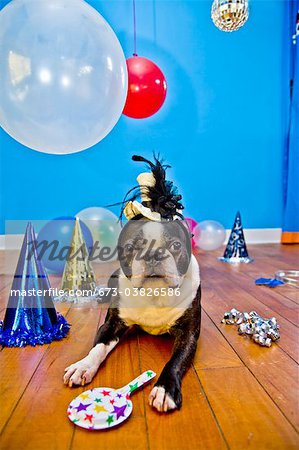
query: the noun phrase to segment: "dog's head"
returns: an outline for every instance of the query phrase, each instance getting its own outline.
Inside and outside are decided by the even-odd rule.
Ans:
[[[126,277],[131,279],[133,286],[137,288],[146,287],[156,288],[169,287],[175,288],[181,285],[190,263],[191,253],[191,238],[189,229],[187,224],[184,220],[162,221],[159,222],[140,218],[140,220],[129,220],[121,232],[118,243],[119,260],[122,269]]]

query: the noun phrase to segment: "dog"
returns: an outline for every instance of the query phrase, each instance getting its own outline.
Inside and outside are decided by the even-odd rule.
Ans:
[[[128,202],[126,214],[130,219],[121,231],[118,242],[118,251],[120,267],[111,277],[108,284],[110,291],[110,304],[104,324],[99,329],[92,349],[86,357],[65,369],[64,382],[67,386],[82,385],[91,382],[101,364],[130,327],[136,326],[153,335],[169,334],[175,337],[172,356],[163,369],[149,396],[149,404],[161,413],[181,408],[182,403],[181,384],[183,375],[190,366],[194,357],[200,332],[201,316],[201,287],[199,266],[191,250],[191,233],[180,213],[182,206],[178,201],[179,195],[170,207],[172,215],[165,217],[170,206],[155,207],[153,191],[149,187],[159,190],[159,195],[166,192],[168,201],[175,196],[172,185],[166,187],[164,168],[157,159],[156,166],[151,165],[153,177],[147,177],[147,183],[140,182],[140,186],[146,186],[146,193],[143,191],[141,204],[135,201]],[[154,170],[158,164],[160,175]],[[161,173],[163,183],[159,184]]]

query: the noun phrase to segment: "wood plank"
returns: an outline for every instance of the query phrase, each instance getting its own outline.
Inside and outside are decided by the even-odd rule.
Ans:
[[[220,296],[215,290],[206,288],[204,291],[203,304],[204,309],[227,340],[232,346],[243,362],[247,366],[269,394],[285,415],[294,425],[299,427],[299,421],[297,403],[298,387],[297,383],[298,377],[298,365],[280,348],[274,343],[271,348],[262,347],[252,342],[249,337],[238,335],[237,330],[235,326],[222,324],[220,320],[225,310],[229,310],[231,306],[231,300],[223,295]],[[298,345],[293,346],[298,349]]]
[[[81,429],[76,430],[76,435],[69,450],[93,450],[98,449],[121,450],[148,450],[146,423],[145,418],[139,417],[133,417],[134,409],[132,415],[124,424],[109,430],[97,431],[92,432],[87,430]]]
[[[202,309],[202,315],[201,334],[198,343],[198,348],[194,360],[194,366],[199,369],[207,369],[225,367],[236,367],[243,366],[244,364],[230,345],[206,313]]]
[[[9,295],[10,287],[11,287],[10,282],[6,282],[8,283],[3,284],[0,293],[0,308],[1,318],[0,320],[4,319],[3,318],[5,308],[6,308]]]
[[[121,341],[109,356],[100,369],[90,386],[93,387],[122,387],[141,373],[139,358],[139,351],[136,331],[132,330]],[[144,408],[144,399],[142,390],[135,392],[132,398],[133,404],[133,411],[129,420],[124,426],[105,432],[101,432],[101,447],[112,449],[130,449],[135,448],[144,450],[148,448],[146,425],[146,420]],[[76,427],[74,431],[74,435],[71,449],[77,449],[92,450],[96,447],[99,437],[97,432],[91,433]]]
[[[26,369],[25,359],[20,361],[17,373],[10,364],[6,364],[7,376],[3,388],[6,395],[6,401],[2,401],[4,406],[11,396],[15,408],[11,416],[11,409],[3,411],[3,416],[9,419],[2,433],[1,444],[5,450],[28,449],[68,449],[73,435],[73,425],[69,423],[66,414],[66,408],[72,398],[82,392],[85,388],[71,389],[63,385],[62,380],[64,369],[68,364],[84,356],[92,344],[98,325],[100,312],[92,308],[71,308],[67,317],[72,326],[70,333],[62,342],[54,342],[50,345],[36,348],[28,348],[27,358],[30,371]],[[15,392],[19,383],[28,385],[22,396]],[[33,371],[35,363],[36,365],[34,374],[30,373],[32,378],[24,383],[24,373]],[[5,353],[13,354],[12,349],[5,349]],[[15,373],[15,378],[10,381],[8,377]],[[40,353],[39,357],[35,360],[34,352]]]
[[[8,300],[11,287],[12,280],[12,276],[5,275],[1,275],[1,285],[2,287],[0,291],[0,312],[4,311],[7,305]]]
[[[46,354],[50,346],[45,344],[45,345],[33,347],[28,346],[24,348],[3,348],[0,354],[0,366],[5,369],[2,372],[0,379],[1,405],[0,414],[0,433],[23,393],[27,387],[37,367],[45,354]],[[62,306],[62,304],[58,310],[67,318],[68,315],[69,305]]]
[[[281,305],[285,305],[287,308],[291,309],[294,307],[291,303],[295,303],[298,307],[299,303],[299,289],[293,286],[286,284],[285,285],[276,287],[271,289],[266,286],[259,286],[259,288],[267,292],[274,300],[276,299]],[[271,272],[269,269],[269,265],[265,265],[264,261],[254,262],[254,263],[247,266],[247,270],[241,273],[245,276],[250,278],[251,282],[251,286],[255,285],[255,280],[258,278],[269,278],[274,277],[275,272]],[[268,269],[265,271],[265,267]]]
[[[226,275],[226,279],[231,281],[242,290],[246,287],[246,292],[248,292],[260,302],[267,306],[276,313],[280,315],[298,327],[299,324],[299,305],[293,301],[281,295],[282,292],[285,288],[285,286],[276,289],[271,289],[266,286],[255,286],[255,280],[260,276],[261,272],[257,273],[258,271],[254,264],[250,265],[242,266],[242,268],[236,267],[216,261],[214,258],[208,257],[205,261],[205,266],[203,275],[207,274],[207,282],[209,282],[210,276],[209,272],[205,270],[207,267],[218,272],[221,270],[221,276]]]
[[[10,285],[11,281],[11,277],[6,275],[0,275],[0,291],[1,291],[9,285]]]
[[[126,335],[109,356],[99,370],[90,387],[112,387],[117,388],[125,385],[136,377],[141,373],[139,362],[139,354],[136,331]],[[131,416],[127,423],[122,426],[106,432],[100,432],[101,447],[109,449],[126,449],[130,450],[133,448],[144,450],[148,448],[146,426],[146,419],[144,409],[144,402],[142,390],[135,392],[132,398],[133,404],[133,411]],[[99,442],[99,432],[89,432],[73,425],[74,429],[74,434],[71,449],[95,450]]]
[[[141,374],[139,360],[139,351],[136,331],[132,331],[125,336],[123,338],[107,358],[107,360],[103,363],[94,379],[90,385],[92,387],[108,387],[119,388],[126,385],[129,382]],[[134,409],[131,417],[137,417],[144,416],[144,406],[141,392],[136,392],[134,395]],[[76,427],[76,434],[78,429]]]
[[[282,269],[287,270],[291,270],[299,267],[299,263],[297,261],[297,266],[293,264],[289,265],[285,263],[284,259],[279,260],[272,256],[266,256],[262,254],[260,249],[256,249],[257,254],[256,258],[252,264],[246,265],[246,272],[244,269],[244,273],[249,276],[254,280],[261,277],[269,278],[274,277],[276,272]],[[294,302],[299,303],[299,289],[293,286],[285,284],[286,285],[270,290],[279,294],[284,297]],[[299,262],[299,253],[298,255],[298,260]]]
[[[132,417],[122,427],[102,433],[90,432],[75,427],[66,418],[66,407],[73,397],[87,388],[70,389],[63,386],[61,379],[65,365],[86,355],[96,330],[98,317],[103,322],[105,312],[83,306],[73,306],[70,312],[73,324],[70,336],[65,340],[43,347],[20,349],[5,349],[0,354],[0,365],[5,368],[0,382],[1,400],[0,425],[8,419],[0,446],[4,450],[45,450],[83,449],[93,450],[99,446],[118,450],[123,449],[179,450],[215,448],[256,448],[287,449],[298,448],[299,443],[294,430],[295,426],[299,427],[298,408],[298,367],[292,358],[298,351],[298,339],[294,332],[296,320],[295,289],[280,291],[268,291],[253,284],[263,268],[272,273],[277,264],[286,263],[285,267],[292,267],[298,255],[291,246],[249,246],[249,251],[256,260],[253,264],[233,267],[215,262],[215,257],[219,252],[200,252],[203,286],[203,326],[195,361],[196,372],[191,368],[183,381],[184,402],[181,411],[166,415],[157,413],[149,407],[147,398],[153,383],[133,395],[134,409]],[[151,368],[159,373],[171,355],[172,339],[132,333],[113,351],[90,386],[120,386],[146,369]],[[235,306],[243,310],[254,309],[265,315],[275,315],[282,326],[282,341],[269,349],[260,347],[247,338],[238,335],[235,327],[219,323],[224,312]],[[105,284],[110,274],[118,265],[94,264],[97,278]],[[51,277],[52,284],[60,285],[60,277]],[[68,305],[60,304],[56,308],[64,310]]]
[[[251,275],[256,278],[263,276],[268,277],[273,277],[277,271],[282,269],[289,270],[299,269],[299,246],[295,245],[287,246],[275,244],[267,244],[265,245],[256,245],[251,247],[255,255],[255,259],[254,263],[247,266],[248,268],[245,274]],[[283,296],[299,304],[299,289],[294,288],[293,286],[286,285],[279,289],[279,293]],[[258,270],[255,277],[255,270]]]
[[[271,317],[275,316],[281,328],[281,339],[275,344],[281,348],[296,361],[298,362],[298,352],[294,342],[298,342],[299,335],[298,332],[298,328],[276,312],[261,302],[246,291],[246,286],[241,290],[234,282],[229,280],[227,276],[220,276],[216,269],[210,267],[204,269],[204,279],[209,279],[210,286],[217,292],[223,301],[226,300],[228,311],[235,307],[241,311],[248,311],[255,310],[263,317]],[[219,316],[219,322],[222,318],[225,310],[224,308]]]
[[[261,245],[253,245],[252,248],[256,248],[256,253],[271,257],[280,260],[286,264],[294,264],[298,267],[299,244],[293,245],[269,244],[263,244]]]
[[[203,264],[204,267],[208,266],[217,267],[222,272],[228,273],[230,276],[234,274],[242,274],[248,277],[254,281],[258,278],[264,277],[269,278],[274,277],[276,271],[281,268],[284,269],[290,268],[294,269],[294,265],[285,268],[283,255],[280,266],[277,263],[277,259],[275,256],[267,257],[269,245],[254,245],[248,250],[252,256],[251,249],[253,249],[255,258],[253,263],[248,264],[232,265],[220,262],[216,259],[219,255],[219,251],[209,252],[196,251],[197,256]],[[272,289],[266,288],[279,298],[279,294],[289,300],[299,304],[299,289],[289,285],[285,285],[278,288]],[[275,247],[275,251],[278,252],[281,246],[277,245]],[[298,253],[297,259],[299,262],[299,251]],[[299,264],[297,261],[297,269]]]
[[[3,275],[11,275],[13,274],[16,267],[16,265],[19,253],[19,250],[0,250],[0,274]]]
[[[211,370],[199,370],[198,373],[205,392],[231,449],[242,449],[253,448],[259,450],[268,449],[297,449],[299,444],[298,435],[249,371],[245,368],[227,368]]]
[[[148,405],[148,396],[153,385],[144,387],[148,431],[149,437],[149,446],[151,450],[204,449],[221,449],[226,448],[226,444],[218,424],[215,419],[197,378],[193,368],[189,370],[184,378],[182,387],[183,399],[183,405],[181,411],[176,411],[170,414],[162,414],[157,412]],[[150,369],[155,371],[158,376],[171,354],[172,340],[166,337],[149,336],[141,333],[140,338],[140,355],[142,371]]]
[[[286,246],[278,244],[264,244],[260,245],[253,245],[249,247],[255,254],[258,259],[262,259],[264,258],[271,259],[271,265],[276,266],[276,268],[278,264],[286,264],[290,269],[294,267],[294,263],[298,268],[299,245],[290,246]]]

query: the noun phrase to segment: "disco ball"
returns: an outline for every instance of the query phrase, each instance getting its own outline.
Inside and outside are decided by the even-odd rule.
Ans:
[[[212,7],[211,14],[212,19],[216,27],[222,31],[230,32],[235,31],[242,27],[248,18],[249,14],[248,0],[214,0]]]

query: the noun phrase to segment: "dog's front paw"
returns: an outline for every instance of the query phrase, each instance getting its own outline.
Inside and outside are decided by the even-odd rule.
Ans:
[[[95,375],[100,365],[89,355],[88,356],[77,362],[71,365],[65,369],[65,373],[63,378],[64,384],[69,385],[70,388],[74,385],[80,385],[84,386],[86,384],[90,383]]]
[[[149,404],[160,412],[164,412],[171,411],[175,409],[180,408],[182,403],[182,398],[180,386],[174,379],[173,381],[169,381],[163,385],[165,386],[156,385],[152,390],[149,396]]]

